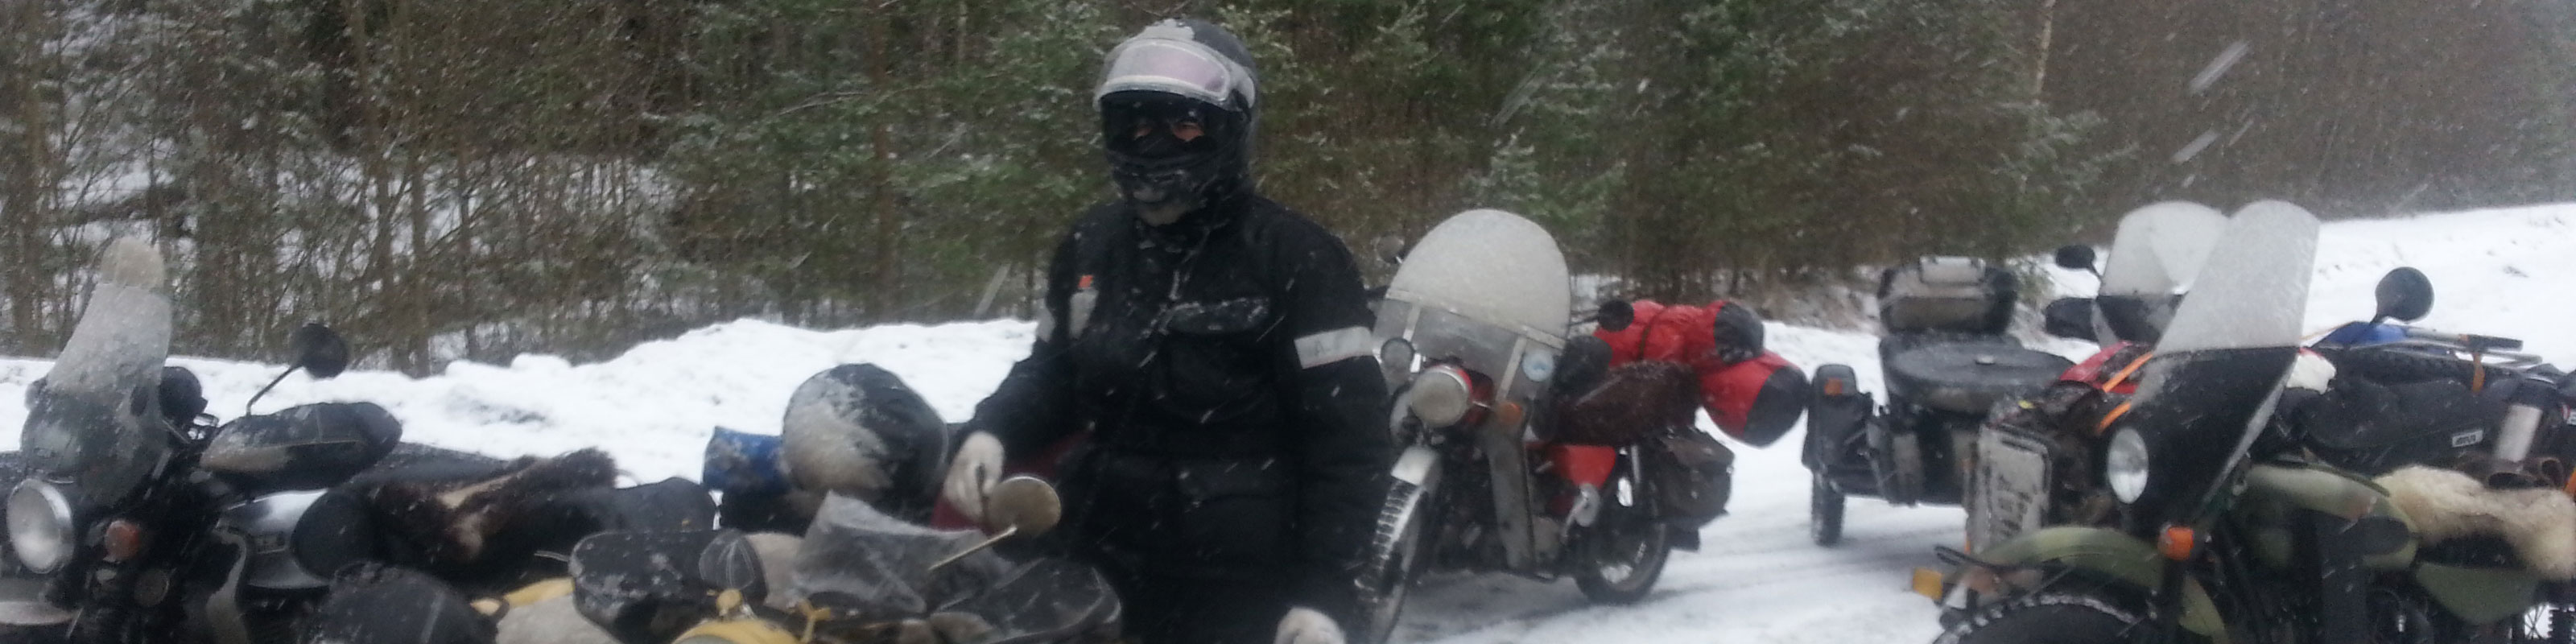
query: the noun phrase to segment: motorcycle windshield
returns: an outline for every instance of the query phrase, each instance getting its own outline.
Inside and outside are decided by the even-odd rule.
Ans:
[[[2137,209],[2123,216],[2104,267],[2096,301],[2098,313],[2096,337],[2136,342],[2156,343],[2175,310],[2177,289],[2186,287],[2196,278],[2228,220],[2216,210],[2191,202],[2164,202]]]
[[[2138,430],[2147,447],[2149,477],[2143,495],[2132,505],[2146,525],[2195,522],[2271,416],[2279,388],[2298,351],[2319,226],[2316,218],[2301,207],[2267,200],[2247,206],[2230,219],[2221,240],[2145,369],[2138,392],[2116,428]]]
[[[2163,202],[2136,209],[2122,217],[2104,267],[2099,293],[2106,295],[2166,295],[2192,282],[2218,242],[2218,234],[2227,227],[2228,218],[2215,209],[2192,202]]]
[[[27,390],[28,417],[22,429],[21,444],[32,467],[59,481],[70,481],[72,501],[82,507],[97,507],[122,497],[159,465],[169,452],[168,427],[159,410],[158,389],[162,365],[168,356],[171,333],[171,310],[163,260],[147,242],[125,238],[112,241],[102,255],[97,283],[65,347],[46,376]]]
[[[1536,224],[1511,213],[1495,210],[1472,210],[1452,217],[1431,230],[1405,258],[1379,307],[1377,333],[1382,338],[1405,337],[1417,356],[1428,359],[1456,359],[1469,369],[1497,378],[1511,375],[1520,357],[1513,349],[1524,341],[1551,351],[1562,346],[1571,304],[1571,286],[1564,260],[1552,236]],[[1515,381],[1544,380],[1544,370]],[[1388,364],[1389,370],[1404,370],[1404,365]]]
[[[1540,226],[1519,216],[1498,210],[1479,209],[1452,216],[1431,230],[1409,253],[1388,287],[1387,299],[1454,313],[1467,319],[1523,334],[1561,339],[1566,332],[1571,304],[1571,284],[1565,262],[1554,238]]]
[[[1115,595],[1096,570],[1061,560],[1040,558],[1025,563],[1011,561],[984,549],[933,571],[930,565],[982,543],[984,536],[975,532],[937,530],[897,520],[854,498],[834,494],[823,503],[799,550],[786,601],[807,601],[835,611],[835,621],[864,629],[866,623],[928,618],[942,628],[973,634],[960,641],[989,642],[1053,641],[1114,622],[1119,610]]]

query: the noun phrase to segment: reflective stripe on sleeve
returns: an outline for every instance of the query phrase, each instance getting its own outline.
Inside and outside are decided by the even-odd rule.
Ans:
[[[1370,356],[1374,351],[1375,338],[1368,328],[1357,326],[1313,333],[1296,339],[1294,343],[1302,368],[1312,368],[1346,359]]]

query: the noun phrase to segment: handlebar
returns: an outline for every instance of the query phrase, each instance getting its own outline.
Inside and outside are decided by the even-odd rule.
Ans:
[[[2465,350],[2484,353],[2513,352],[2523,349],[2523,341],[2519,339],[2484,335],[2451,333],[2410,326],[2400,326],[2406,338],[2454,344]]]

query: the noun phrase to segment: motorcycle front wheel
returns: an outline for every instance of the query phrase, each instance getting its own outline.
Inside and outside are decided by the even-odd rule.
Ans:
[[[1367,622],[1360,631],[1363,644],[1384,644],[1390,639],[1414,580],[1418,576],[1429,517],[1433,512],[1429,504],[1439,482],[1439,468],[1429,469],[1418,484],[1399,480],[1394,483],[1380,514],[1369,552],[1368,567],[1362,575],[1362,602]]]
[[[2139,617],[2096,597],[2071,594],[2042,594],[2017,599],[1984,609],[1948,629],[1934,644],[2100,644],[2143,641],[2146,634]]]
[[[1670,557],[1672,530],[1656,517],[1649,502],[1652,495],[1639,486],[1633,460],[1628,460],[1611,480],[1614,486],[1592,531],[1583,542],[1582,559],[1574,574],[1579,589],[1590,599],[1599,603],[1624,604],[1639,601],[1651,593]]]

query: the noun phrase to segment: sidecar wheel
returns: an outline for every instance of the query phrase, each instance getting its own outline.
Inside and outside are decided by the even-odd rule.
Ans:
[[[2100,644],[2144,641],[2146,633],[2139,617],[2098,597],[2066,594],[2044,594],[2017,599],[1982,610],[1947,630],[1934,644]]]
[[[1846,495],[1835,489],[1823,474],[1818,473],[1811,476],[1811,509],[1810,524],[1811,538],[1816,545],[1827,547],[1838,546],[1843,536]]]

